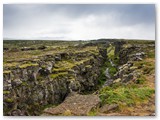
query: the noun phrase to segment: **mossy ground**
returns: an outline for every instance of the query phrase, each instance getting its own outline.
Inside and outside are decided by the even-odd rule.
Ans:
[[[111,86],[102,88],[99,92],[100,98],[102,101],[102,106],[106,104],[118,104],[119,108],[116,111],[108,113],[105,113],[105,115],[113,114],[113,113],[128,115],[147,115],[152,113],[155,112],[155,84],[154,86],[155,78],[155,55],[154,48],[150,48],[150,49],[147,48],[143,50],[147,53],[147,57],[141,61],[134,61],[134,63],[133,65],[137,71],[139,71],[140,76],[134,81],[129,84],[116,83]],[[99,114],[99,110],[97,108],[97,111],[92,111],[91,114],[95,115]],[[108,61],[107,66],[110,66],[109,62]],[[151,52],[146,52],[146,51],[150,51]]]

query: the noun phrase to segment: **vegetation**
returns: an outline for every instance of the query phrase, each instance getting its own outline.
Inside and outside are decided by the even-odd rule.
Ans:
[[[38,64],[36,63],[25,63],[27,64],[23,64],[18,67],[20,68],[24,68],[32,66],[38,66]]]
[[[10,103],[14,102],[15,101],[11,98],[7,98],[6,100],[5,98],[5,102]]]
[[[3,94],[10,94],[10,91],[3,91]]]
[[[140,102],[147,99],[154,93],[154,89],[147,87],[143,87],[139,88],[138,86],[134,85],[114,85],[111,87],[106,87],[100,90],[100,97],[102,101],[102,104],[120,104],[118,105],[124,104],[129,105],[127,106],[133,105],[140,101]]]
[[[4,41],[4,47],[9,48],[9,50],[4,50],[4,60],[3,64],[5,77],[11,73],[14,73],[14,68],[20,68],[22,69],[33,66],[39,66],[46,75],[41,75],[40,71],[36,77],[35,84],[48,82],[52,78],[51,85],[55,78],[60,80],[64,78],[71,82],[76,80],[81,79],[85,76],[86,77],[98,78],[98,86],[92,89],[95,90],[100,89],[94,94],[98,94],[101,100],[101,106],[90,111],[87,115],[92,116],[98,115],[99,109],[105,105],[109,105],[118,104],[118,110],[122,110],[122,108],[135,107],[140,104],[142,107],[144,102],[149,102],[150,98],[154,95],[155,91],[154,87],[155,57],[154,42],[150,41],[124,41],[127,43],[122,47],[126,48],[132,46],[133,44],[140,45],[140,47],[144,47],[143,49],[146,54],[146,58],[140,61],[133,61],[133,67],[127,67],[127,71],[125,75],[128,80],[127,75],[133,72],[133,78],[125,83],[120,83],[124,81],[123,77],[115,76],[118,71],[119,61],[119,56],[117,53],[115,56],[115,48],[112,43],[108,48],[104,48],[104,53],[107,51],[108,60],[110,60],[113,62],[107,61],[96,72],[94,71],[90,74],[86,74],[86,70],[92,71],[95,63],[94,59],[99,57],[99,59],[103,59],[100,55],[97,45],[92,44],[97,42],[95,41],[66,41],[20,41]],[[40,106],[40,104],[36,102],[31,103],[27,109],[32,113],[35,112],[40,112],[46,107],[52,107],[50,105]],[[116,81],[110,81],[114,83],[109,86],[101,88],[107,80],[105,73],[107,67],[112,80],[118,80]],[[81,82],[76,85],[76,81],[73,87],[82,86],[86,86],[82,89],[87,89],[87,84],[91,84],[90,78],[84,78],[88,81],[85,83]],[[30,86],[30,81],[23,81],[17,88],[17,92],[22,85],[24,88]],[[94,92],[88,88],[90,90],[83,90],[82,92],[80,87],[79,92],[83,94],[90,94]],[[59,55],[64,53],[71,54],[66,57],[61,56],[59,59],[55,60],[55,55]],[[12,91],[4,90],[2,95],[7,96],[12,95]],[[20,49],[23,47],[30,47],[35,48],[35,50],[23,51]],[[48,62],[53,62],[53,67],[51,71],[47,70],[48,66]],[[62,96],[60,91],[64,91],[69,88],[62,86],[57,93]],[[3,100],[8,103],[13,103],[14,99],[8,98]],[[70,110],[66,110],[63,114],[68,116],[72,115]],[[40,51],[38,48],[43,45],[47,48]],[[154,44],[149,47],[145,47],[146,46],[142,44]],[[102,39],[99,41],[103,42],[106,41]],[[92,43],[91,45],[87,46],[88,43]],[[19,73],[18,69],[16,74],[20,74]],[[26,71],[31,73],[34,71]],[[78,76],[80,74],[84,75],[84,76]],[[18,92],[14,94],[21,94]],[[100,63],[96,66],[99,67]],[[134,74],[135,71],[138,74]],[[77,71],[75,70],[77,66]],[[95,82],[93,85],[97,84]],[[99,76],[99,72],[101,73]]]
[[[68,72],[61,72],[56,74],[52,74],[49,76],[53,79],[57,78],[58,77],[62,77],[68,74]]]

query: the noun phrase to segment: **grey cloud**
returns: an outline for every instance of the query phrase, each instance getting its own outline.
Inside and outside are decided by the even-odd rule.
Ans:
[[[71,34],[76,34],[80,37],[79,35],[89,38],[90,31],[95,32],[98,37],[111,37],[116,36],[120,37],[119,33],[117,33],[116,29],[120,29],[124,31],[124,32],[120,34],[128,33],[133,32],[134,34],[133,38],[137,38],[139,37],[147,39],[147,37],[139,35],[139,34],[136,29],[140,29],[145,31],[142,33],[149,33],[149,38],[155,39],[155,34],[153,34],[155,30],[155,4],[24,4],[5,4],[3,14],[3,23],[4,37],[12,37],[16,38],[20,37],[27,38],[31,37],[31,39],[37,35],[39,38],[43,38],[43,37],[51,39],[50,37],[67,39],[66,37],[76,39],[76,36]],[[130,35],[120,35],[123,37],[130,37]],[[100,33],[97,29],[102,30]],[[113,32],[108,30],[108,29],[113,30]],[[47,35],[51,35],[48,38]],[[55,36],[59,34],[61,36]],[[84,33],[82,32],[88,30]],[[147,32],[150,31],[150,33]],[[106,36],[105,35],[106,32]]]

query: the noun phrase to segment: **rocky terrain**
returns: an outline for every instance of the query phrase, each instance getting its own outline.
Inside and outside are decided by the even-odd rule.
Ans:
[[[61,41],[4,41],[3,64],[3,110],[5,116],[52,115],[98,115],[102,116],[104,115],[108,116],[113,115],[155,115],[155,95],[154,97],[155,89],[154,85],[155,79],[155,41],[115,40],[99,39],[101,40],[85,41],[67,41],[69,42]]]

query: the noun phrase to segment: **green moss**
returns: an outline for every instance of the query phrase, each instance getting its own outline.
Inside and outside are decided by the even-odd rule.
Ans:
[[[60,72],[64,72],[68,70],[67,67],[63,67],[59,68],[53,68],[52,72],[55,73]]]
[[[3,91],[3,94],[10,94],[10,91]]]
[[[91,65],[87,65],[84,67],[88,68],[92,68],[92,66]]]
[[[12,72],[9,70],[5,70],[7,71],[3,71],[3,74],[8,74]]]
[[[92,52],[92,53],[98,52],[97,47],[98,46],[88,46],[82,49],[78,49],[73,52],[76,53],[81,53],[88,52]],[[96,52],[94,52],[94,51],[95,51]]]
[[[75,64],[70,61],[62,61],[58,62],[54,67],[56,68],[53,68],[52,72],[61,72],[66,71],[71,68],[75,66]]]
[[[107,54],[109,58],[113,57],[114,55],[115,47],[111,45],[109,45],[111,46],[107,48]]]
[[[27,64],[23,64],[18,67],[20,68],[24,68],[32,66],[38,66],[38,64],[36,63],[25,63]]]
[[[53,73],[64,72],[68,71],[68,70],[73,68],[75,66],[82,64],[87,61],[93,58],[91,57],[87,58],[86,58],[80,61],[74,61],[70,60],[62,61],[57,62],[57,63],[52,70]],[[91,65],[87,65],[86,67],[91,67]]]
[[[19,63],[15,62],[7,63],[9,62],[3,62],[4,67],[12,67],[12,68],[17,66]]]
[[[5,99],[5,102],[11,103],[15,101],[14,100],[10,98],[6,98],[8,99]]]
[[[71,75],[69,77],[70,82],[71,81],[75,81],[75,77]]]
[[[86,58],[80,61],[76,61],[75,64],[78,65],[82,64],[92,59],[93,59],[93,57],[90,57]]]
[[[96,50],[98,51],[93,50],[89,51],[91,54],[98,55],[99,54],[98,50]]]
[[[44,65],[41,66],[42,69],[46,69],[46,66]]]
[[[54,79],[58,77],[66,76],[68,73],[69,72],[60,72],[62,73],[52,74],[49,76],[53,79]]]
[[[27,86],[28,86],[27,82],[22,82],[22,84],[20,85]]]

